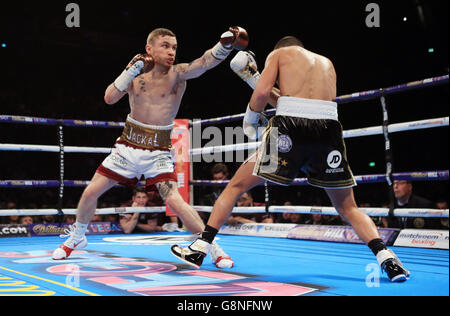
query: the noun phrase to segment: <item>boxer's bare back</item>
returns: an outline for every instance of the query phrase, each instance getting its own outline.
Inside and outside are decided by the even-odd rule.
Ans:
[[[297,46],[281,48],[274,54],[278,56],[279,68],[279,79],[281,94],[284,96],[331,101],[336,98],[336,73],[332,62],[327,58],[319,55]]]
[[[267,100],[267,96],[272,90],[276,81],[279,85],[280,91],[280,96],[285,96],[309,99],[331,101],[336,98],[336,74],[335,69],[332,63],[329,59],[298,46],[289,46],[274,50],[266,59],[265,68],[260,81],[258,90],[250,104],[252,109],[259,112],[263,110],[266,105]],[[261,91],[262,95],[257,93]]]

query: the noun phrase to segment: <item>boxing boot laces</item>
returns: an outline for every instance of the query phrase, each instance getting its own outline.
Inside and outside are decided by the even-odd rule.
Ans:
[[[404,268],[402,263],[392,250],[388,249],[380,251],[377,255],[377,259],[383,271],[388,275],[389,279],[393,282],[403,282],[409,279],[411,273],[406,269]]]
[[[55,260],[63,260],[69,257],[73,250],[85,248],[88,244],[86,236],[82,235],[84,236],[80,239],[75,237],[75,229],[73,225],[66,227],[64,233],[60,235],[60,238],[68,238],[62,245],[53,252],[52,259]]]
[[[197,240],[193,242],[190,246],[186,247],[181,247],[177,245],[172,245],[171,250],[172,254],[180,260],[198,269],[200,268],[202,264],[204,259],[209,252],[212,245],[207,242],[201,239],[197,239]]]
[[[231,268],[235,265],[231,257],[227,255],[221,247],[214,241],[213,241],[210,252],[211,260],[215,263],[216,267],[223,269],[226,268]]]

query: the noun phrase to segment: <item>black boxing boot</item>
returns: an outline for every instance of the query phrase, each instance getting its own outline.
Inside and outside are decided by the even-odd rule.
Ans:
[[[386,272],[389,278],[393,282],[403,282],[409,279],[410,275],[410,272],[404,268],[402,263],[394,253],[389,249],[380,251],[377,255],[377,260],[381,267],[384,272]]]
[[[180,260],[198,269],[200,269],[204,259],[207,255],[211,247],[211,244],[201,239],[197,239],[197,240],[193,242],[190,246],[186,247],[181,247],[177,245],[172,245],[171,250],[172,254]]]

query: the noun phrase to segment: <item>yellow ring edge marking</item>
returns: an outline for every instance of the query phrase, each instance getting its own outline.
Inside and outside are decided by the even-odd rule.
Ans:
[[[15,273],[22,275],[40,280],[51,283],[57,285],[76,291],[92,296],[101,296],[101,295],[90,292],[70,286],[54,281],[31,275],[16,271],[6,268],[0,266],[0,269]]]

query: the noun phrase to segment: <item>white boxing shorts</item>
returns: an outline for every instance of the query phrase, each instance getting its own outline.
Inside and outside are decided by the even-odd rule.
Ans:
[[[143,175],[146,180],[146,187],[165,181],[177,181],[174,165],[174,160],[171,151],[171,132],[174,125],[164,126],[154,126],[141,123],[128,116],[122,136],[117,140],[111,153],[102,163],[97,170],[97,173],[116,181],[123,185],[134,187]]]

